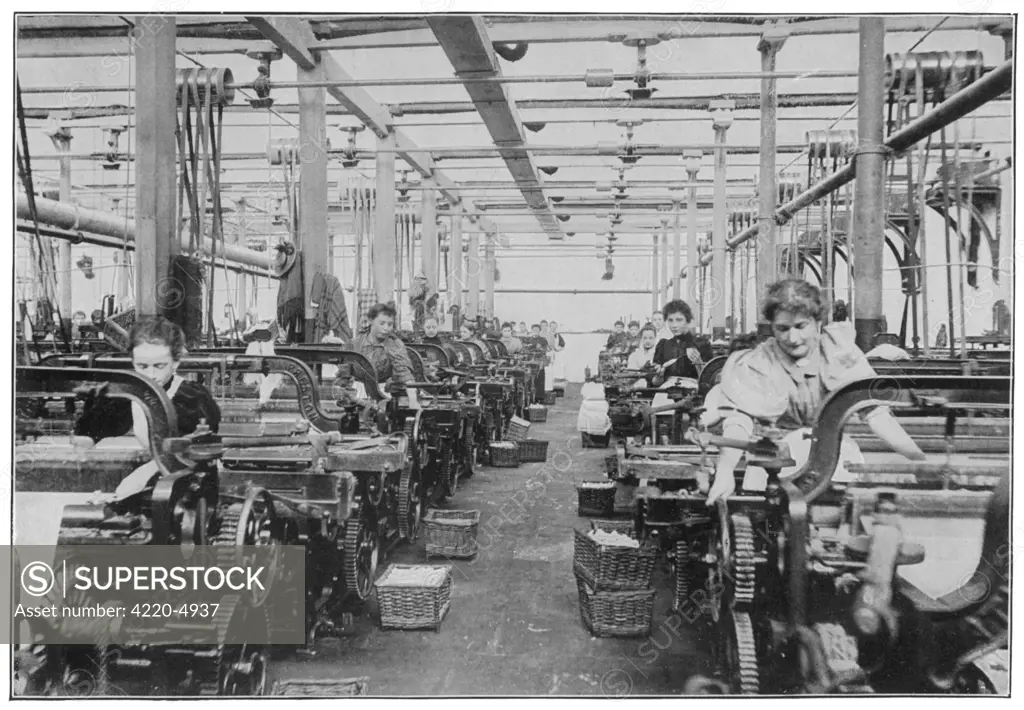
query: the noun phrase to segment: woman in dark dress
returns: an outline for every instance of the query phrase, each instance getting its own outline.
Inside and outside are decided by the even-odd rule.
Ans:
[[[203,421],[215,433],[219,428],[220,410],[211,393],[201,384],[185,380],[175,373],[185,352],[185,337],[180,327],[162,316],[157,316],[136,321],[129,332],[129,345],[135,372],[151,380],[165,391],[170,399],[175,411],[179,435],[194,433]],[[126,435],[132,433],[145,450],[149,449],[148,421],[141,405],[126,400],[101,397],[88,400],[85,409],[75,424],[75,445],[82,447],[91,447],[101,439]],[[159,472],[155,462],[148,462],[137,469],[122,481],[115,494],[115,499],[121,499],[145,489]]]

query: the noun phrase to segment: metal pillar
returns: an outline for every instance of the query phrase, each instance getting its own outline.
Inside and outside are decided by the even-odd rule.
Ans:
[[[299,141],[301,160],[301,176],[299,200],[299,241],[302,255],[305,322],[304,339],[306,343],[314,343],[314,314],[312,310],[312,286],[314,277],[318,272],[328,276],[332,271],[328,246],[327,187],[328,144],[326,129],[326,88],[299,88],[298,92],[299,108]],[[308,70],[297,64],[297,80],[325,81],[326,69],[317,54],[317,64]]]
[[[659,300],[658,296],[659,292],[658,273],[659,251],[659,235],[655,232],[652,236],[653,240],[653,248],[651,265],[652,271],[652,312],[659,310]]]
[[[692,308],[697,300],[700,293],[699,280],[699,261],[697,229],[697,191],[696,182],[703,154],[698,151],[691,151],[684,156],[688,179],[690,183],[687,210],[688,214],[687,245],[687,298]]]
[[[777,105],[776,78],[766,75],[761,81],[760,166],[758,186],[759,206],[759,222],[758,241],[755,247],[756,269],[756,303],[764,303],[768,288],[778,279],[777,227],[774,214],[777,196],[776,168],[777,126]],[[775,72],[776,56],[789,34],[789,27],[777,26],[767,26],[757,47],[761,55],[762,72]],[[759,313],[757,329],[759,336],[766,337],[771,334],[771,325]]]
[[[858,117],[858,148],[856,158],[855,211],[853,243],[856,256],[855,291],[857,295],[854,321],[857,337],[857,345],[863,350],[869,350],[875,334],[882,332],[882,274],[885,224],[884,189],[885,147],[883,143],[885,94],[884,78],[885,68],[884,44],[885,32],[885,20],[879,17],[860,18],[860,43]]]
[[[452,323],[453,331],[457,332],[461,325],[463,313],[463,302],[462,292],[464,284],[463,255],[462,218],[461,208],[455,207],[451,219],[451,235],[449,273],[446,278],[449,306],[455,308]]]
[[[726,185],[727,163],[726,134],[733,121],[734,100],[711,102],[713,125],[715,132],[715,145],[714,207],[710,281],[707,291],[711,297],[712,339],[724,339],[725,335],[726,302],[725,293],[727,279],[726,250],[727,224]]]
[[[247,294],[248,276],[244,273],[237,273],[236,278],[236,291],[234,307],[236,311],[233,315],[234,319],[246,322],[248,313]],[[246,198],[242,197],[235,201],[238,209],[238,226],[234,241],[237,246],[245,246],[247,242],[247,222],[248,218],[247,211],[248,204]]]
[[[170,315],[179,303],[180,290],[166,287],[171,274],[172,261],[180,250],[176,218],[177,176],[176,153],[176,20],[173,16],[135,17],[136,26],[145,27],[146,39],[136,44],[135,88],[137,125],[136,134],[136,200],[135,218],[136,264],[135,303],[137,316]],[[173,299],[166,298],[167,294],[175,294]]]
[[[421,179],[423,190],[421,197],[422,202],[421,227],[421,269],[427,280],[428,293],[433,294],[437,292],[439,279],[438,260],[438,238],[436,220],[436,200],[435,179],[425,177]]]
[[[677,300],[681,298],[681,225],[680,204],[679,200],[673,200],[674,230],[673,269],[673,280],[672,299]]]
[[[59,303],[63,324],[63,331],[70,334],[72,311],[72,242],[67,242],[59,245],[58,282],[60,286]],[[72,137],[70,129],[62,123],[61,119],[57,118],[57,126],[48,134],[60,154],[59,201],[67,204],[71,203],[71,165],[70,148]],[[50,240],[46,239],[43,244],[49,244]]]
[[[485,237],[484,279],[484,316],[488,319],[493,319],[495,315],[494,300],[494,280],[495,258],[495,233],[488,233]]]
[[[469,234],[468,250],[466,264],[469,285],[468,292],[467,313],[470,320],[475,322],[482,314],[480,307],[480,278],[484,267],[481,261],[479,253],[479,233],[474,225]]]
[[[662,306],[667,302],[668,296],[669,279],[668,264],[669,260],[668,237],[668,216],[661,217],[662,231],[660,236],[661,240],[661,250],[660,271],[659,288],[658,292],[659,296],[659,302]]]
[[[378,138],[377,143],[379,151],[376,161],[376,197],[375,230],[372,248],[374,271],[373,278],[377,301],[383,303],[395,301],[395,276],[396,232],[395,211],[396,207],[395,188],[395,147],[396,141],[394,132],[383,138]]]

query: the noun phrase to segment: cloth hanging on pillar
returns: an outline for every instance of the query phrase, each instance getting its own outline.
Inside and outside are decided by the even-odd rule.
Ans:
[[[347,342],[351,340],[352,330],[350,326],[342,288],[337,278],[331,274],[318,273],[314,276],[311,288],[311,301],[310,306],[315,309],[314,314],[314,328],[313,341],[319,343],[331,330],[338,337]]]
[[[421,273],[415,277],[410,285],[409,292],[409,303],[413,310],[413,331],[418,332],[422,331],[427,310],[428,285],[425,275]]]
[[[281,279],[278,293],[277,306],[277,321],[282,330],[286,332],[287,342],[300,342],[304,328],[303,260],[302,252],[298,251],[294,266],[285,273]]]
[[[201,262],[183,254],[174,256],[171,264],[172,276],[170,293],[156,295],[162,300],[166,315],[170,320],[181,327],[185,335],[186,347],[191,349],[202,344],[202,324],[203,320],[202,293],[202,285],[204,281],[204,270]]]
[[[367,316],[369,309],[376,304],[376,293],[374,288],[362,288],[358,295],[358,315],[356,327],[357,333],[362,331],[360,324],[363,318]]]

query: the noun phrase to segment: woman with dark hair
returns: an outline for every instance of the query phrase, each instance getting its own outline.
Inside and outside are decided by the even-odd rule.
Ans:
[[[395,308],[389,304],[376,304],[368,310],[369,329],[360,333],[352,340],[352,349],[366,357],[374,367],[378,381],[383,382],[393,378],[395,382],[403,384],[415,381],[409,356],[405,346],[393,333],[396,314]]]
[[[803,280],[789,279],[774,283],[769,289],[761,312],[772,327],[772,336],[752,349],[731,353],[722,373],[721,384],[715,387],[704,402],[708,410],[702,418],[704,425],[722,424],[724,437],[745,440],[754,436],[756,426],[776,427],[783,430],[795,431],[815,426],[822,403],[830,393],[854,380],[873,377],[875,373],[864,355],[836,324],[822,327],[823,306],[819,289]],[[884,406],[860,413],[873,432],[894,450],[910,459],[921,460],[925,455]],[[707,504],[732,493],[735,485],[734,471],[744,452],[724,447],[720,452]],[[763,487],[767,474],[761,469],[748,465],[744,487],[755,490]],[[852,440],[844,438],[842,460],[856,459],[860,454]],[[798,436],[789,439],[794,456],[799,454],[795,449],[810,446]],[[849,476],[842,468],[832,479],[837,482],[848,480]],[[796,472],[794,468],[783,470],[782,477]]]
[[[657,341],[652,362],[658,368],[651,379],[652,386],[659,387],[669,378],[676,377],[698,379],[702,365],[712,359],[714,354],[709,344],[705,342],[698,342],[692,332],[692,310],[686,302],[681,300],[672,300],[663,307],[664,320],[671,333],[671,338]]]
[[[183,379],[175,373],[185,352],[185,337],[181,328],[161,315],[136,321],[129,333],[129,346],[135,371],[153,382],[168,394],[175,411],[179,436],[194,433],[202,421],[215,433],[219,428],[220,410],[211,393],[201,384]],[[101,439],[127,435],[130,431],[145,449],[149,448],[148,422],[141,405],[124,400],[103,397],[101,391],[99,396],[90,397],[82,414],[75,426],[75,445],[89,447]],[[158,472],[156,464],[151,462],[140,467],[122,481],[115,494],[115,499],[122,499],[144,489]]]
[[[513,323],[509,322],[502,325],[500,342],[504,345],[508,354],[513,355],[519,352],[524,348],[521,340],[513,335]]]

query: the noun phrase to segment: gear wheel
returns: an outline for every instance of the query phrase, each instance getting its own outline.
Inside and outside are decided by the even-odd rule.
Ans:
[[[215,620],[219,638],[222,642],[212,647],[196,649],[196,693],[202,697],[225,696],[238,696],[251,697],[264,695],[267,690],[267,672],[269,664],[269,647],[259,644],[229,644],[223,643],[232,627],[262,623],[268,624],[265,612],[262,608],[243,607],[239,596],[234,595],[224,598],[222,608],[227,614],[218,614]]]
[[[677,540],[675,546],[675,555],[673,568],[674,572],[674,591],[672,609],[679,612],[689,599],[692,574],[689,557],[690,548],[686,540]]]
[[[733,595],[733,603],[740,608],[747,608],[753,603],[756,589],[756,557],[754,533],[749,517],[745,514],[733,514],[730,518],[732,537],[732,578],[734,586]]]
[[[726,505],[724,501],[718,500],[715,505],[717,525],[712,545],[712,555],[713,561],[708,567],[708,610],[710,619],[713,624],[718,624],[726,607],[726,602],[730,600],[728,582],[731,578],[732,540]]]
[[[445,497],[453,497],[457,489],[459,469],[456,460],[453,444],[448,444],[441,455],[440,478],[444,491]]]
[[[739,684],[739,692],[744,695],[757,695],[760,691],[760,673],[756,642],[752,621],[747,613],[733,610],[732,617],[732,631],[735,645],[733,649],[734,657],[730,660],[732,664],[732,674]]]
[[[281,527],[275,513],[273,501],[269,493],[261,489],[251,490],[242,503],[234,503],[221,509],[219,530],[212,540],[220,566],[229,566],[241,563],[242,547],[265,547],[282,544],[279,532]],[[251,601],[256,607],[261,605],[268,599],[270,587],[258,591],[254,590]],[[274,580],[277,575],[274,568],[267,579]]]
[[[364,519],[360,517],[347,523],[345,527],[344,558],[344,566],[346,590],[361,601],[365,601],[369,597],[375,577],[378,555],[377,534],[369,528]]]
[[[399,485],[398,504],[398,520],[399,532],[402,539],[410,542],[415,540],[417,536],[422,509],[422,501],[421,497],[418,471],[413,464],[409,463],[403,471]]]
[[[474,467],[475,463],[476,451],[475,427],[472,422],[467,421],[465,425],[462,440],[463,449],[462,456],[463,463],[462,470],[462,475],[466,478],[471,478],[475,472]]]

